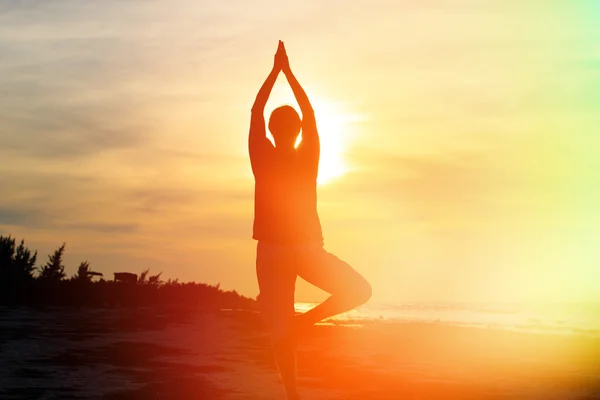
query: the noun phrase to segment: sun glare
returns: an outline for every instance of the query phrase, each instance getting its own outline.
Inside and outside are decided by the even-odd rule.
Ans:
[[[354,118],[346,112],[336,105],[336,103],[317,96],[311,92],[309,97],[315,113],[320,140],[321,148],[319,170],[317,182],[320,185],[329,183],[343,176],[348,170],[348,164],[344,158],[344,154],[349,144],[349,124]],[[269,108],[267,109],[266,118],[268,117],[274,108],[286,104],[292,105],[300,114],[300,111],[291,91],[286,85],[276,85],[269,101]],[[296,144],[297,146],[301,141],[301,134]],[[272,140],[272,136],[269,131],[268,135]]]
[[[347,166],[343,156],[347,144],[344,133],[345,127],[345,122],[342,113],[337,110],[331,103],[324,102],[319,99],[311,99],[315,112],[321,147],[321,151],[317,184],[326,184],[342,176],[347,170]],[[297,144],[301,142],[301,137],[299,137]]]

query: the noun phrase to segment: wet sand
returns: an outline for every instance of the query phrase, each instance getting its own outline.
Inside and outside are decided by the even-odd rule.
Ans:
[[[139,309],[58,309],[35,310],[24,309],[0,309],[0,399],[174,399],[284,399],[266,336],[256,313],[237,311],[203,312]],[[376,322],[360,327],[319,325],[298,349],[299,382],[305,399],[536,399],[585,400],[600,399],[600,338],[544,335],[432,324],[407,324]]]

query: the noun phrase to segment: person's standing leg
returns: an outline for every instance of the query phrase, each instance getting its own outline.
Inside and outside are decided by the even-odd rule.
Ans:
[[[299,334],[305,327],[310,326],[322,320],[355,308],[365,303],[370,299],[372,292],[371,286],[362,275],[361,275],[348,264],[334,255],[329,253],[319,246],[315,246],[304,251],[298,266],[298,276],[332,295],[324,301],[312,309],[297,317],[296,328]]]
[[[299,400],[296,378],[296,354],[295,343],[292,339],[291,331],[295,314],[294,301],[296,274],[293,253],[287,248],[283,246],[272,245],[259,242],[257,248],[256,269],[260,293],[259,301],[262,318],[272,340],[275,358],[282,381],[285,388],[288,400]]]
[[[300,400],[297,384],[296,373],[296,345],[289,334],[287,337],[280,340],[274,344],[274,353],[280,375],[283,382],[288,400]]]

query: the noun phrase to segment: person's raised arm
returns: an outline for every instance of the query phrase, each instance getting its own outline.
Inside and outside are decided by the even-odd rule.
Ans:
[[[262,138],[266,139],[266,131],[264,117],[264,110],[269,97],[278,75],[280,71],[280,67],[275,63],[271,71],[261,87],[257,95],[251,110],[251,124],[249,138],[251,142],[256,139],[260,140]]]
[[[273,87],[279,73],[279,70],[274,66],[259,91],[256,98],[251,110],[253,114],[254,113],[264,113],[264,109],[265,107]]]
[[[307,95],[291,70],[285,49],[283,46],[284,58],[282,67],[282,71],[286,77],[302,113],[302,141],[307,141],[307,143],[313,143],[318,145],[319,141],[314,111]]]
[[[278,75],[279,71],[274,67],[266,79],[259,91],[251,110],[251,119],[249,135],[249,141],[250,151],[252,152],[255,144],[258,144],[263,141],[267,141],[264,114],[264,110],[265,106]]]
[[[267,137],[264,116],[264,110],[269,97],[278,75],[282,68],[284,52],[283,43],[279,41],[278,49],[275,55],[273,68],[272,69],[259,91],[251,110],[251,122],[248,142],[249,146],[249,150],[252,167],[255,174],[260,173],[264,168],[266,159],[268,159],[268,154],[274,147]]]

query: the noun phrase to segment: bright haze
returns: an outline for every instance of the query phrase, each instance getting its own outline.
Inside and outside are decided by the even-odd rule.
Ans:
[[[257,295],[252,234],[253,180],[246,148],[251,106],[258,89],[271,68],[278,40],[284,40],[293,70],[314,104],[322,142],[319,208],[327,249],[349,262],[372,282],[375,301],[600,301],[600,39],[599,8],[595,1],[359,1],[345,2],[323,1],[284,2],[110,1],[30,1],[0,5],[0,234],[11,234],[40,252],[39,261],[65,241],[67,274],[71,275],[83,259],[110,279],[115,271],[163,273],[162,278],[217,283],[251,297]],[[296,105],[284,79],[279,79],[266,112],[283,103]],[[301,283],[296,298],[302,301],[319,300],[324,294]]]

